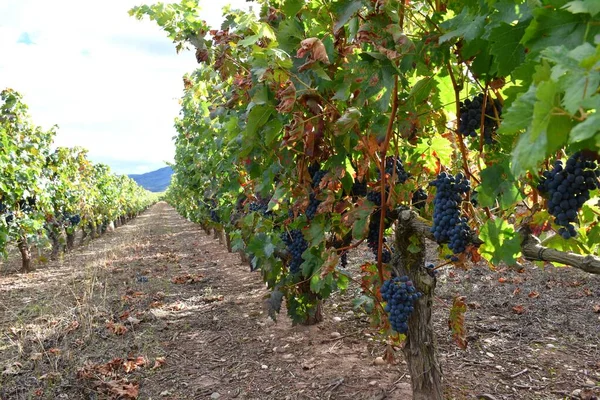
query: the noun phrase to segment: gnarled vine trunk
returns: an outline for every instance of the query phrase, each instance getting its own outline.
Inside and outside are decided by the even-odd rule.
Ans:
[[[395,241],[397,252],[393,261],[394,271],[399,275],[408,275],[417,289],[423,293],[422,297],[416,301],[414,311],[409,318],[407,338],[403,350],[410,373],[414,400],[443,400],[442,375],[441,367],[437,355],[437,344],[432,322],[432,305],[436,280],[426,272],[424,267],[425,257],[425,241],[423,235],[412,227],[411,221],[414,216],[412,212],[404,211],[397,223]],[[418,245],[418,251],[413,247]]]
[[[75,232],[67,232],[66,237],[66,242],[67,250],[70,251],[74,249],[75,245]]]
[[[60,251],[61,246],[60,241],[59,235],[54,231],[50,230],[49,236],[52,242],[52,249],[50,258],[53,260],[56,260]]]
[[[29,272],[33,271],[31,259],[31,254],[27,240],[24,236],[18,242],[17,246],[21,254],[22,260],[22,265],[21,272]]]

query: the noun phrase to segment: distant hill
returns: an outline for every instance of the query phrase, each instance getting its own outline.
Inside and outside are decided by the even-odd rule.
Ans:
[[[129,177],[136,181],[140,185],[146,189],[152,192],[161,192],[165,190],[169,186],[173,172],[172,168],[168,166],[157,170],[143,174],[130,174]]]

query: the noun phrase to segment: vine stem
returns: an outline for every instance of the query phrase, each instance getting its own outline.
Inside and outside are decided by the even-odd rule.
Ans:
[[[448,70],[454,90],[456,106],[456,113],[457,121],[461,120],[460,119],[460,89],[457,82],[453,71],[451,65],[447,62],[446,66]],[[457,130],[455,131],[458,141],[459,147],[461,154],[463,162],[463,168],[465,172],[468,177],[473,178],[473,176],[469,168],[467,151],[464,143],[462,134]]]
[[[385,140],[383,144],[382,155],[380,162],[381,187],[380,222],[378,236],[377,261],[377,266],[380,280],[383,284],[384,279],[383,272],[382,258],[383,244],[383,239],[385,227],[385,219],[387,199],[385,195],[386,181],[385,166],[387,153],[391,139],[394,123],[398,108],[398,76],[395,74],[394,87],[392,95],[392,108],[390,117],[387,128]]]

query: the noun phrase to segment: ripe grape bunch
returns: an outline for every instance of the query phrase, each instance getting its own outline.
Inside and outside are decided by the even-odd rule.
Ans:
[[[430,183],[430,186],[436,186],[437,190],[434,202],[433,227],[430,229],[438,243],[448,243],[448,247],[456,254],[464,252],[469,241],[470,233],[471,232],[465,217],[461,217],[460,208],[463,199],[463,195],[470,191],[470,183],[461,172],[455,177],[442,171],[438,176],[436,180]]]
[[[575,152],[567,161],[565,166],[561,160],[555,161],[552,171],[545,171],[538,186],[538,190],[548,198],[548,210],[555,218],[555,223],[561,227],[558,232],[564,239],[569,239],[578,235],[572,222],[577,221],[577,213],[586,201],[590,199],[590,191],[600,187],[598,179],[600,175],[600,170],[595,162],[583,159],[581,152]]]
[[[378,252],[379,234],[380,226],[381,210],[379,209],[371,215],[368,228],[367,242],[368,246],[376,257],[378,256]],[[381,193],[377,192],[369,192],[367,195],[367,200],[373,203],[378,207],[381,203]],[[391,253],[388,249],[384,248],[382,250],[382,263],[389,263],[391,260]],[[384,244],[386,241],[385,236],[383,240]]]
[[[408,319],[414,310],[414,302],[423,295],[418,292],[410,280],[408,276],[402,276],[400,277],[395,277],[384,282],[381,288],[381,293],[383,300],[387,302],[384,310],[389,314],[388,316],[391,326],[396,332],[404,334],[408,332]]]
[[[394,172],[394,166],[395,170],[396,182],[402,184],[410,177],[409,173],[405,171],[402,161],[399,158],[390,156],[386,158],[385,169],[385,173],[391,178]]]
[[[414,192],[412,196],[411,202],[413,206],[419,209],[423,209],[425,207],[425,203],[428,197],[427,192],[422,188],[420,188]]]
[[[317,166],[313,166],[309,167],[309,172],[311,176],[312,181],[311,185],[312,191],[309,197],[309,204],[305,212],[306,216],[308,220],[312,220],[316,214],[319,204],[320,206],[321,201],[317,199],[315,192],[318,188],[323,178],[327,172],[326,170],[322,170]]]
[[[249,211],[252,212],[257,212],[263,215],[263,216],[267,214],[268,204],[255,201],[250,203],[249,207]]]
[[[291,260],[289,265],[289,269],[292,274],[297,274],[300,270],[300,266],[303,262],[302,255],[304,251],[308,248],[308,244],[303,235],[301,230],[295,229],[288,233],[284,231],[281,236],[282,240],[287,245],[287,249],[291,256]]]
[[[460,103],[460,117],[458,130],[461,134],[475,138],[479,137],[476,130],[480,128],[481,122],[481,116],[484,99],[484,94],[480,93],[472,98]],[[484,140],[486,144],[491,144],[495,143],[493,136],[498,127],[498,122],[496,116],[501,117],[502,107],[499,100],[488,97],[486,104],[484,122]]]

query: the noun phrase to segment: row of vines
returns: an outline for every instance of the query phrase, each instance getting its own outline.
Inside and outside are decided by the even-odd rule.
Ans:
[[[254,270],[260,270],[271,292],[270,303],[274,317],[284,303],[294,322],[313,323],[321,320],[321,300],[348,286],[346,252],[366,241],[375,261],[361,266],[363,295],[356,304],[370,312],[375,327],[393,343],[401,343],[409,367],[415,399],[442,399],[442,379],[431,321],[436,269],[482,262],[520,267],[523,260],[571,265],[592,273],[600,274],[600,215],[598,169],[600,142],[600,5],[597,1],[429,0],[257,0],[250,12],[225,8],[221,29],[209,29],[197,1],[184,0],[180,4],[141,6],[130,10],[131,15],[156,21],[180,49],[193,49],[199,66],[186,76],[177,127],[175,176],[167,196],[180,213],[192,220],[228,233],[233,250],[243,250]],[[425,265],[425,238],[439,243],[439,265]],[[458,317],[452,327],[458,344],[464,345],[464,329]],[[458,299],[452,313],[459,315],[462,306]]]
[[[82,241],[87,237],[93,237],[103,232],[110,226],[123,223],[145,209],[156,200],[156,196],[139,186],[130,177],[113,174],[107,165],[91,163],[86,155],[87,151],[81,148],[54,147],[52,142],[57,129],[45,130],[33,124],[28,113],[28,109],[20,94],[10,89],[0,92],[0,254],[7,256],[12,245],[16,245],[22,256],[22,271],[32,271],[32,248],[42,249],[52,247],[51,257],[56,258],[61,251],[73,249],[77,230],[83,231]]]

